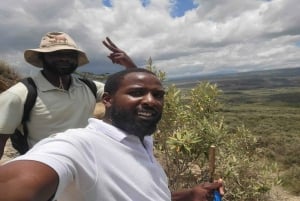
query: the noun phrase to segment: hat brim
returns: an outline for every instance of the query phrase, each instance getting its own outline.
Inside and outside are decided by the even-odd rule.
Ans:
[[[78,67],[86,64],[90,62],[89,61],[85,53],[79,49],[68,46],[62,45],[56,45],[56,46],[44,48],[30,49],[25,50],[24,55],[25,60],[32,65],[36,67],[43,68],[43,63],[40,56],[41,53],[47,53],[62,50],[73,50],[77,52],[78,52]]]

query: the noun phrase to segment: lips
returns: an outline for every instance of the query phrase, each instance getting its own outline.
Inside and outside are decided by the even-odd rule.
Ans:
[[[153,115],[151,112],[138,112],[139,117],[140,116],[149,117]]]
[[[138,116],[141,118],[146,119],[150,119],[154,118],[157,114],[157,112],[153,110],[141,110],[137,112]]]

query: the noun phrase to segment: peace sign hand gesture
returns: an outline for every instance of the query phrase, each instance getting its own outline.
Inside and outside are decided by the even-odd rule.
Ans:
[[[102,42],[112,53],[109,54],[108,57],[112,62],[112,63],[116,64],[115,63],[123,66],[126,68],[137,68],[136,64],[132,61],[132,60],[126,53],[126,52],[117,47],[110,39],[109,37],[105,37],[107,38],[103,41]]]

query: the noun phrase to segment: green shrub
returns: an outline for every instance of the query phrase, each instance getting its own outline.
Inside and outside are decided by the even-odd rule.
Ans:
[[[223,200],[240,201],[265,200],[268,192],[276,180],[270,173],[277,170],[276,164],[272,165],[267,164],[264,160],[260,149],[257,148],[257,139],[242,125],[229,129],[224,123],[224,119],[218,112],[221,106],[218,101],[218,97],[221,92],[216,86],[206,82],[202,82],[195,87],[185,91],[184,93],[173,85],[167,86],[166,91],[164,110],[162,119],[154,136],[155,140],[155,153],[159,160],[162,164],[169,178],[169,185],[171,190],[190,187],[200,183],[209,181],[210,177],[210,171],[208,161],[208,152],[211,145],[217,146],[215,179],[221,177],[225,180],[226,193]],[[165,74],[159,72],[155,72],[163,77],[164,79]],[[155,71],[151,64],[150,69]]]

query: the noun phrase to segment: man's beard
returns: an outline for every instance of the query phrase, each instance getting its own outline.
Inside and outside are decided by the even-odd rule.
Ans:
[[[134,135],[143,138],[144,136],[153,134],[156,130],[157,124],[160,120],[162,115],[160,114],[157,115],[151,119],[146,120],[138,117],[138,115],[121,108],[112,107],[111,110],[111,114],[112,124],[118,128],[124,131],[128,134]]]
[[[55,74],[62,76],[65,75],[69,75],[73,73],[77,68],[78,67],[77,63],[65,62],[54,62],[50,63],[44,62],[44,68]]]

